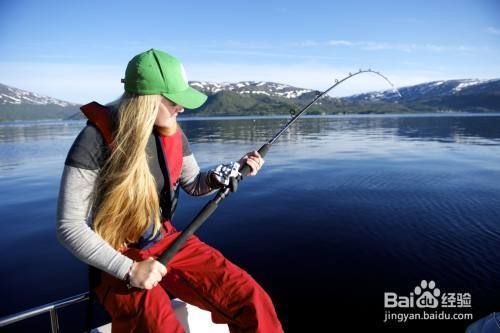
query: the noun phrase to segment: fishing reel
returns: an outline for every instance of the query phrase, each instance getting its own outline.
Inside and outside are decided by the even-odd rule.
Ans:
[[[239,171],[241,165],[237,162],[230,162],[232,163],[218,165],[212,172],[212,176],[217,183],[220,184],[220,187],[224,187],[226,186],[230,188],[231,192],[235,192],[237,189],[239,180],[241,179],[241,175]]]

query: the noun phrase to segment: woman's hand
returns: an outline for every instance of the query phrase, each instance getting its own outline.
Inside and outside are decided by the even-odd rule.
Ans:
[[[141,289],[145,289],[149,290],[157,286],[157,285],[167,273],[167,270],[165,266],[151,257],[143,261],[135,262],[132,266],[130,272],[130,285]]]
[[[243,156],[238,162],[241,165],[247,164],[249,165],[251,169],[251,173],[247,174],[250,176],[255,176],[258,172],[264,163],[264,160],[257,151],[252,151]]]

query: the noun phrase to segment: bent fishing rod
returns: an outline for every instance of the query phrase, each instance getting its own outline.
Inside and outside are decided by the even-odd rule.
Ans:
[[[178,251],[189,237],[194,234],[197,229],[208,219],[217,208],[220,202],[224,200],[229,194],[231,190],[231,185],[226,185],[219,189],[215,197],[208,202],[200,211],[192,221],[173,242],[165,252],[159,256],[157,260],[166,266],[168,263]],[[357,75],[364,73],[373,73],[384,79],[401,98],[402,96],[389,79],[379,72],[370,69],[364,70],[360,69],[358,72],[350,73],[340,81],[336,79],[334,84],[326,90],[320,93],[308,104],[288,121],[282,129],[278,132],[266,143],[257,151],[264,158],[271,147],[286,130],[306,111],[318,100],[343,82]],[[250,173],[251,169],[248,164],[245,164],[238,169],[241,176],[239,182]]]

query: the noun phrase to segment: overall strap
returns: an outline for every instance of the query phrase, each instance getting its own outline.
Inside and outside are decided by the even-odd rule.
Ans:
[[[94,101],[88,104],[84,105],[80,107],[81,110],[85,115],[99,130],[108,146],[112,148],[112,128],[111,115],[109,110],[104,106]]]

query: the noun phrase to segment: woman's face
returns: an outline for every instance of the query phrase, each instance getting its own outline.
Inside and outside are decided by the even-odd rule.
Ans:
[[[166,128],[175,128],[176,124],[176,118],[178,113],[182,113],[184,111],[183,107],[171,101],[164,97],[163,96],[161,102],[155,123],[156,126]]]

